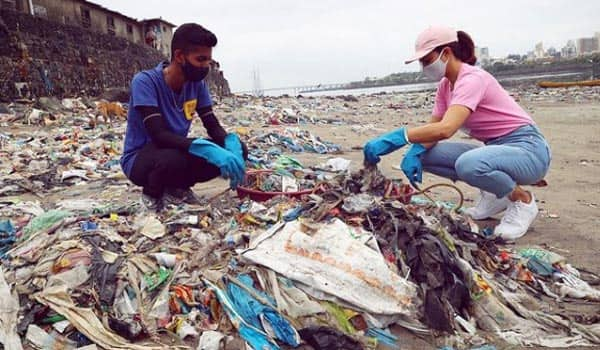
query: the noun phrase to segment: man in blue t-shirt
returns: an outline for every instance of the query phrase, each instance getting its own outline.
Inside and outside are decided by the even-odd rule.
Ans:
[[[173,36],[171,46],[171,61],[158,64],[155,68],[137,73],[132,80],[124,148],[121,163],[123,171],[134,184],[143,187],[142,204],[148,209],[159,210],[165,202],[174,203],[188,202],[197,204],[199,200],[190,189],[195,183],[208,181],[218,176],[229,178],[231,188],[237,187],[243,179],[245,171],[246,148],[235,133],[227,134],[213,113],[211,99],[207,85],[204,81],[212,61],[212,49],[217,43],[216,35],[197,24],[190,23],[179,26]],[[210,138],[187,138],[192,119],[199,116]]]

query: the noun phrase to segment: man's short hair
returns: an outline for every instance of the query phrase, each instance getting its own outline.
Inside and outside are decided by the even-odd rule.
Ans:
[[[176,49],[180,49],[186,52],[194,46],[216,47],[217,43],[217,37],[210,31],[195,23],[186,23],[177,28],[172,38],[171,45],[171,61],[174,57],[174,53]]]

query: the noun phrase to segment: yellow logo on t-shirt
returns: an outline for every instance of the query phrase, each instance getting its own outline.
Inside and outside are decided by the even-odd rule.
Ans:
[[[187,120],[192,120],[192,119],[196,113],[197,99],[192,99],[194,100],[189,100],[185,102],[184,101],[183,107],[185,116]]]

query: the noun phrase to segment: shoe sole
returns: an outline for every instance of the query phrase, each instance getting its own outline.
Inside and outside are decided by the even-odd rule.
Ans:
[[[476,218],[468,214],[464,214],[470,217],[474,220],[479,221],[495,219],[498,219],[494,217],[494,216],[498,215],[507,210],[505,209],[502,210],[496,213],[483,218]]]

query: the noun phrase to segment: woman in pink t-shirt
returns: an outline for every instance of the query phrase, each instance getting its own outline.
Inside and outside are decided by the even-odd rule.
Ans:
[[[548,144],[531,118],[500,85],[494,77],[484,70],[475,66],[474,43],[468,34],[445,27],[430,27],[419,35],[416,42],[416,54],[405,63],[419,60],[422,66],[423,74],[439,82],[431,120],[428,124],[413,128],[401,128],[369,141],[363,148],[366,163],[376,164],[380,160],[379,156],[392,152],[408,144],[412,144],[402,160],[402,169],[412,183],[421,182],[423,170],[457,181],[461,180],[481,190],[481,197],[475,207],[467,209],[466,213],[475,219],[483,219],[507,210],[493,234],[509,240],[516,239],[524,235],[539,212],[533,194],[520,186],[536,183],[544,177],[548,170],[551,156]],[[472,137],[484,143],[484,145],[454,142],[438,142],[452,137],[460,128]]]

